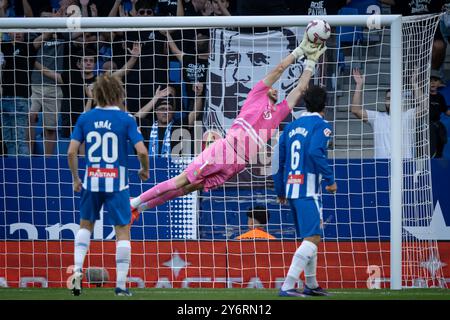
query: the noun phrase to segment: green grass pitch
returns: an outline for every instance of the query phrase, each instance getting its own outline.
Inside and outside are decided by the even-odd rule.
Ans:
[[[84,289],[81,296],[77,297],[71,296],[69,289],[57,288],[0,288],[0,300],[114,300],[268,300],[311,299],[315,300],[319,299],[332,300],[450,300],[450,290],[446,289],[410,289],[398,291],[384,290],[341,289],[329,290],[334,296],[329,297],[287,298],[281,298],[277,296],[278,291],[274,289],[156,289],[152,288],[146,289],[132,289],[133,297],[115,297],[112,288],[90,288]]]

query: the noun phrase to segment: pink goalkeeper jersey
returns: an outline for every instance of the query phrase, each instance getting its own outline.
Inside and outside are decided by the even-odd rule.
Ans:
[[[249,93],[239,114],[234,121],[227,134],[227,139],[234,147],[237,153],[247,161],[257,154],[259,148],[265,146],[266,142],[272,137],[279,125],[291,111],[286,100],[284,100],[276,105],[272,105],[267,94],[270,88],[261,80],[255,85]]]

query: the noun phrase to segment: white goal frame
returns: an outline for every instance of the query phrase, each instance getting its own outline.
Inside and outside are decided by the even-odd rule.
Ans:
[[[160,29],[183,28],[236,27],[284,27],[305,26],[312,20],[311,16],[234,16],[230,17],[96,17],[42,18],[0,18],[0,30],[5,29],[13,30],[34,29],[38,32],[46,29],[77,30],[88,31],[92,29],[110,31],[117,31],[123,29]],[[392,152],[390,165],[391,169],[390,188],[390,217],[391,221],[390,240],[390,290],[402,290],[402,201],[403,179],[402,152],[402,107],[398,108],[391,108],[391,148]],[[378,27],[390,27],[390,55],[391,59],[390,72],[391,106],[401,106],[402,76],[402,17],[398,15],[354,15],[348,16],[330,15],[328,16],[314,16],[314,19],[324,19],[332,26],[360,26],[373,28]]]

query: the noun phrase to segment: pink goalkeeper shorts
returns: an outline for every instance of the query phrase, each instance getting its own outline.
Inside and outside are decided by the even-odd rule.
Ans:
[[[203,184],[205,192],[217,187],[223,184],[245,168],[245,161],[241,158],[238,157],[235,151],[225,139],[219,139],[212,144],[201,153],[194,160],[185,170],[189,182],[193,184]]]

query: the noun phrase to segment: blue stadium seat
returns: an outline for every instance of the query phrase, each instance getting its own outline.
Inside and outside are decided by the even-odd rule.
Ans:
[[[343,27],[339,26],[341,27],[337,27],[337,30],[338,44],[343,44],[343,43],[351,45],[357,43],[357,42],[362,40],[362,27]],[[338,14],[341,15],[358,15],[359,13],[358,9],[354,8],[344,7],[339,10]]]
[[[182,67],[180,62],[178,61],[170,61],[169,68],[169,81],[172,83],[181,83],[182,75]]]
[[[447,137],[448,141],[444,148],[443,154],[443,158],[449,160],[450,160],[450,116],[448,116],[445,114],[441,114],[441,118],[440,119],[446,128],[447,132]]]
[[[438,91],[445,99],[447,107],[450,107],[450,83],[448,83],[443,87],[439,88]]]
[[[356,9],[358,10],[358,14],[362,15],[381,14],[381,4],[379,0],[353,0],[345,7]],[[379,33],[375,32],[370,32],[372,33],[367,33],[363,34],[365,40],[369,40],[372,42],[379,42],[381,39]]]
[[[379,0],[353,0],[345,7],[356,9],[358,10],[358,14],[362,15],[369,14],[377,13],[381,13],[381,5]],[[379,8],[377,8],[373,6],[377,6]]]
[[[187,93],[185,84],[182,81],[182,66],[180,62],[178,61],[170,61],[169,66],[169,79],[170,83],[181,84],[181,91],[182,97],[184,97],[182,100],[183,106],[185,106],[184,111],[188,105]]]
[[[355,44],[359,43],[363,40],[363,36],[362,27],[344,27],[340,26],[336,28],[337,38],[337,60],[339,68],[340,69],[346,68],[345,61],[345,56],[342,50],[343,47],[350,47]],[[338,15],[358,15],[359,13],[358,9],[348,7],[344,7],[339,10]]]
[[[58,137],[58,141],[56,150],[55,151],[56,154],[61,155],[66,155],[67,153],[68,148],[70,141],[70,139],[69,139]]]

